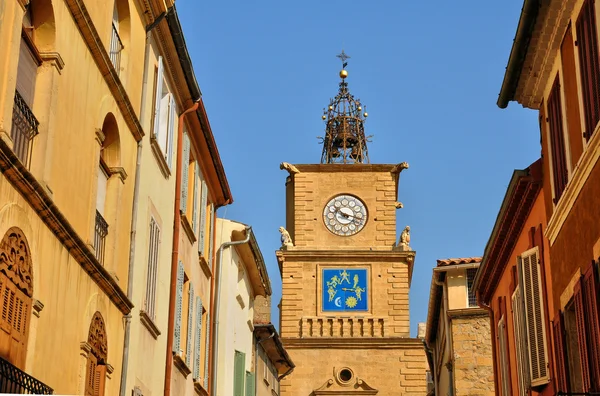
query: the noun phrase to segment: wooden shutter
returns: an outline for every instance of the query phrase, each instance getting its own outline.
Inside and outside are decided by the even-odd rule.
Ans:
[[[519,391],[519,396],[527,396],[530,383],[529,380],[529,362],[527,349],[527,345],[525,339],[526,330],[524,326],[524,317],[523,302],[520,294],[521,292],[519,288],[516,288],[512,296],[513,326],[514,324],[514,338],[516,350],[517,372]]]
[[[549,95],[547,104],[548,108],[548,116],[550,139],[554,187],[554,196],[555,204],[559,200],[568,181],[568,172],[564,139],[560,83],[558,74]]]
[[[207,186],[206,182],[202,179],[201,188],[200,216],[200,225],[198,241],[198,248],[199,254],[205,257],[205,242],[207,215]]]
[[[519,286],[524,304],[525,320],[525,324],[529,361],[529,376],[532,386],[536,386],[548,383],[550,379],[548,368],[548,359],[545,320],[545,313],[543,303],[543,298],[541,272],[538,248],[534,247],[518,257],[518,266],[520,274],[519,281]]]
[[[169,117],[167,135],[166,151],[165,151],[167,163],[170,169],[172,168],[173,150],[173,143],[174,137],[175,127],[178,123],[176,111],[176,106],[173,94],[171,94],[169,98]]]
[[[94,396],[95,391],[94,387],[96,375],[97,363],[97,358],[90,352],[88,354],[86,370],[86,374],[85,395],[88,396]]]
[[[255,379],[255,373],[251,372],[246,372],[246,376],[245,380],[246,384],[245,389],[245,396],[255,396],[256,392],[255,393],[256,388]]]
[[[213,251],[214,235],[214,204],[210,203],[209,220],[210,221],[209,228],[209,237],[208,256],[208,260],[209,266],[212,270]]]
[[[568,373],[568,369],[566,353],[565,333],[564,326],[564,319],[562,313],[558,311],[553,322],[554,334],[554,341],[556,356],[555,355],[556,363],[557,391],[569,392]]]
[[[584,306],[589,349],[588,354],[590,365],[590,373],[591,389],[595,391],[600,391],[600,323],[598,309],[598,283],[595,264],[593,262],[585,272],[583,276],[582,285],[584,296],[583,300]]]
[[[156,80],[156,87],[154,109],[154,122],[153,137],[158,140],[159,136],[160,123],[161,109],[161,101],[163,97],[162,93],[163,81],[163,60],[162,56],[158,56],[158,62]]]
[[[173,351],[175,354],[179,354],[181,349],[181,328],[183,293],[184,274],[184,270],[183,263],[179,260],[178,267],[177,279],[176,292],[176,302],[175,323],[174,330]]]
[[[24,38],[21,38],[18,66],[16,89],[30,109],[33,107],[33,103],[38,64],[38,62]]]
[[[563,39],[561,46],[561,52],[563,87],[565,106],[565,118],[569,143],[571,165],[573,170],[574,169],[583,151],[582,129],[579,102],[579,96],[577,78],[577,69],[575,59],[575,50],[572,27],[569,25]]]
[[[234,396],[244,396],[245,369],[245,353],[239,351],[235,351],[234,364]]]
[[[579,58],[582,94],[584,109],[585,129],[584,136],[588,141],[594,132],[595,127],[600,119],[600,108],[599,104],[600,98],[599,84],[600,70],[600,66],[598,56],[598,50],[596,26],[594,0],[585,0],[576,23],[577,37],[577,44],[579,51]]]
[[[498,323],[497,327],[499,342],[499,346],[501,382],[501,396],[510,396],[510,383],[508,375],[509,370],[508,363],[508,352],[506,332],[505,319],[505,315],[502,316]]]
[[[187,214],[188,189],[189,177],[189,166],[190,144],[189,135],[185,132],[183,134],[183,143],[182,166],[182,178],[181,185],[180,206],[180,210],[183,214]]]
[[[157,140],[162,151],[164,157],[167,162],[170,166],[167,153],[168,145],[168,136],[170,120],[169,117],[170,111],[169,106],[171,99],[172,94],[168,93],[160,99],[160,103],[159,128],[158,133]]]
[[[201,344],[202,322],[202,316],[203,312],[202,301],[201,297],[197,296],[196,299],[196,326],[195,339],[194,346],[195,344],[194,356],[193,380],[198,382],[200,375],[200,360]]]
[[[198,228],[197,220],[198,214],[198,202],[197,204],[198,196],[198,183],[199,169],[199,165],[197,161],[194,161],[193,190],[193,196],[192,205],[193,209],[192,220],[192,228],[195,233]]]
[[[211,326],[210,315],[210,311],[207,315],[206,332],[205,345],[204,368],[204,389],[208,389],[209,376],[209,372],[210,340]]]
[[[99,365],[95,367],[94,378],[94,391],[93,396],[104,396],[105,392],[106,365]]]
[[[155,307],[156,291],[157,271],[160,237],[160,228],[155,220],[151,215],[150,224],[149,240],[148,263],[147,288],[146,292],[145,309],[147,314],[155,321]]]
[[[192,342],[193,320],[193,316],[194,288],[190,281],[190,285],[188,295],[188,319],[187,323],[188,325],[187,330],[186,353],[186,365],[191,368],[192,358]]]
[[[0,355],[17,367],[24,369],[25,365],[29,324],[28,320],[31,314],[31,298],[21,290],[4,274],[0,272],[0,298],[2,301],[2,309],[0,317],[0,349]]]
[[[583,298],[582,285],[581,279],[575,284],[574,291],[574,298],[578,344],[580,356],[581,369],[582,387],[583,392],[588,392],[590,389],[590,374],[587,344],[587,339]]]

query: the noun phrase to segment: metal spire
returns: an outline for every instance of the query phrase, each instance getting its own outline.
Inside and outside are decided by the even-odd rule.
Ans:
[[[331,99],[328,108],[324,110],[322,118],[326,125],[325,135],[323,139],[323,147],[321,163],[369,163],[367,147],[367,139],[364,132],[364,122],[368,114],[361,104],[359,99],[354,99],[353,95],[349,93],[346,80],[348,73],[345,69],[348,65],[347,61],[350,57],[343,51],[337,56],[342,62],[342,69],[339,74],[342,80],[339,84],[339,91],[335,98]]]

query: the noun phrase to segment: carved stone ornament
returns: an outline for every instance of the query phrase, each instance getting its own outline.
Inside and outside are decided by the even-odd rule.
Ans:
[[[394,205],[396,209],[399,209],[403,208],[403,203],[401,202],[395,202]]]
[[[402,170],[407,169],[409,168],[409,164],[407,162],[403,162],[394,166],[391,171],[392,174],[398,173],[399,174]]]
[[[374,395],[378,394],[378,390],[368,385],[364,380],[355,377],[349,385],[343,385],[332,379],[330,379],[321,386],[313,391],[313,395],[317,396],[322,395]]]
[[[402,231],[398,245],[398,246],[402,248],[402,250],[407,251],[411,250],[410,245],[409,247],[410,241],[410,227],[406,226],[404,230]]]
[[[279,227],[279,231],[281,234],[281,244],[282,242],[281,248],[294,247],[293,242],[291,237],[289,233],[283,226]]]
[[[280,169],[283,170],[283,169],[287,170],[290,174],[290,175],[298,173],[300,173],[300,171],[293,165],[286,162],[282,162],[280,165]]]
[[[107,336],[104,322],[101,314],[97,311],[94,315],[91,322],[88,337],[88,342],[91,347],[91,353],[95,356],[100,360],[106,362],[107,356]]]
[[[29,246],[25,237],[20,229],[16,227],[12,227],[6,233],[0,243],[0,271],[4,273],[14,284],[28,296],[32,298],[33,292],[32,266]]]

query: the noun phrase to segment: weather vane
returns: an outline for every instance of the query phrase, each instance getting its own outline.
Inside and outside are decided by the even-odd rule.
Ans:
[[[344,70],[348,63],[345,61],[351,57],[346,54],[342,48],[342,52],[335,56],[341,59],[343,63]]]

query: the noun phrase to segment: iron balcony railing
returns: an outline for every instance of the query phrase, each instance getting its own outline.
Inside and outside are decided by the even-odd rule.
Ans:
[[[557,394],[557,396],[600,396],[600,392],[574,392],[572,393],[559,391]]]
[[[53,389],[43,383],[35,378],[16,367],[9,362],[2,358],[0,358],[0,394],[27,394],[48,395],[53,394]]]
[[[32,147],[32,140],[38,133],[39,122],[23,98],[18,91],[15,91],[12,122],[11,135],[13,142],[13,150],[17,156],[26,167],[29,167],[30,163]]]
[[[96,257],[100,264],[104,265],[105,249],[105,245],[106,237],[108,233],[108,224],[102,216],[98,211],[96,211],[95,232],[95,239],[94,243],[95,253]]]
[[[110,48],[109,55],[112,63],[118,75],[120,71],[120,67],[121,53],[124,47],[114,23],[112,25],[112,35],[110,44]]]

